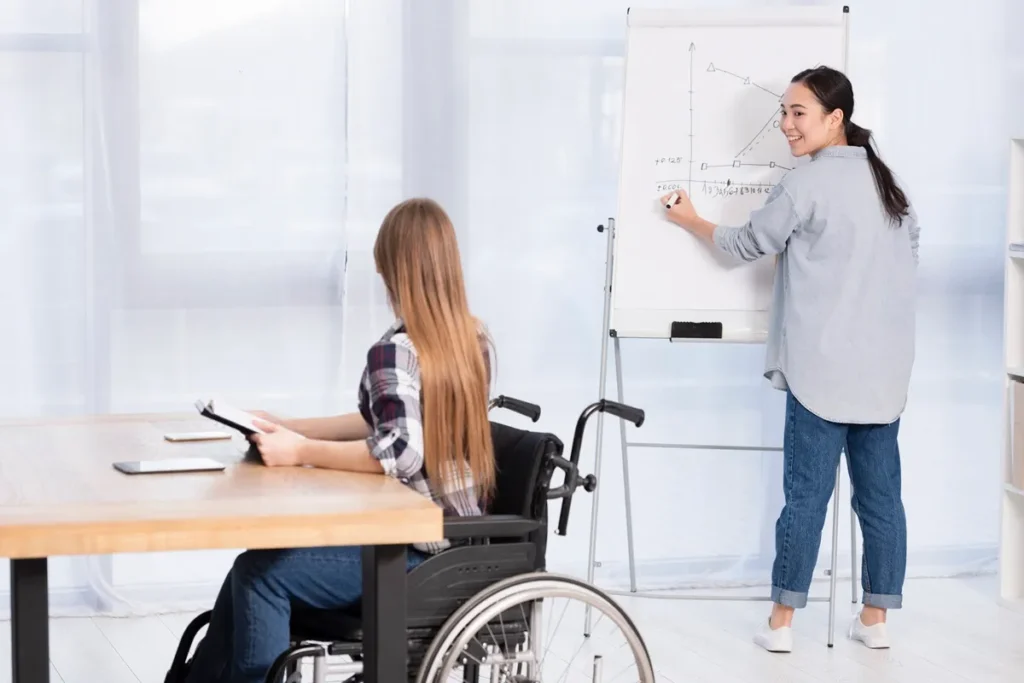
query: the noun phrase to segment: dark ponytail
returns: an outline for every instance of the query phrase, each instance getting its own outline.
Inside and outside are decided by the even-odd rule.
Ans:
[[[848,145],[865,148],[877,190],[886,212],[893,222],[900,224],[904,216],[908,216],[909,204],[904,193],[897,183],[891,171],[874,150],[871,131],[856,124],[851,119],[854,106],[853,86],[842,72],[823,66],[814,68],[803,71],[793,77],[792,82],[805,84],[828,114],[838,109],[843,113],[844,131]]]

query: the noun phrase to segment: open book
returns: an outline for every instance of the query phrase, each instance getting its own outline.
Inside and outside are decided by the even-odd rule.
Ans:
[[[247,437],[257,433],[264,433],[255,424],[256,416],[219,401],[215,403],[214,399],[204,400],[200,399],[196,401],[195,405],[200,414],[222,424],[237,430]]]

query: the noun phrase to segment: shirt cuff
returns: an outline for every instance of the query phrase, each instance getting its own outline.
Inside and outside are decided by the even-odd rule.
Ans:
[[[378,461],[381,465],[385,474],[392,477],[397,477],[397,458],[391,456],[388,451],[393,448],[400,436],[398,432],[394,430],[384,435],[374,434],[366,439],[366,444],[371,456]]]

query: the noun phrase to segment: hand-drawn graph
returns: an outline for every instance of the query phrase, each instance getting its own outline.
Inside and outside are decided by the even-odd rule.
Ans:
[[[739,88],[751,88],[764,96],[749,104],[753,107],[764,107],[766,119],[759,127],[751,126],[748,140],[729,158],[702,159],[695,152],[695,120],[699,118],[695,105],[695,67],[698,57],[696,44],[691,42],[688,49],[689,63],[688,101],[689,107],[688,157],[675,156],[656,158],[654,162],[657,169],[681,169],[684,163],[686,168],[685,178],[662,173],[663,180],[657,180],[657,192],[662,193],[685,187],[692,198],[695,183],[701,194],[712,198],[768,194],[785,172],[793,169],[792,156],[784,151],[779,130],[781,115],[780,106],[782,95],[747,76],[710,61],[703,71],[706,78],[720,78],[731,81]],[[770,135],[780,136],[774,145],[763,145]],[[769,169],[769,176],[765,178],[765,169]]]

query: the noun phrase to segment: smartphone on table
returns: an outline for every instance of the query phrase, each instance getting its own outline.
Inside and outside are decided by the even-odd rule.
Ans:
[[[221,471],[227,469],[224,464],[211,458],[193,457],[179,458],[117,462],[113,463],[114,468],[123,473],[132,475],[139,474],[150,474],[196,472]]]

